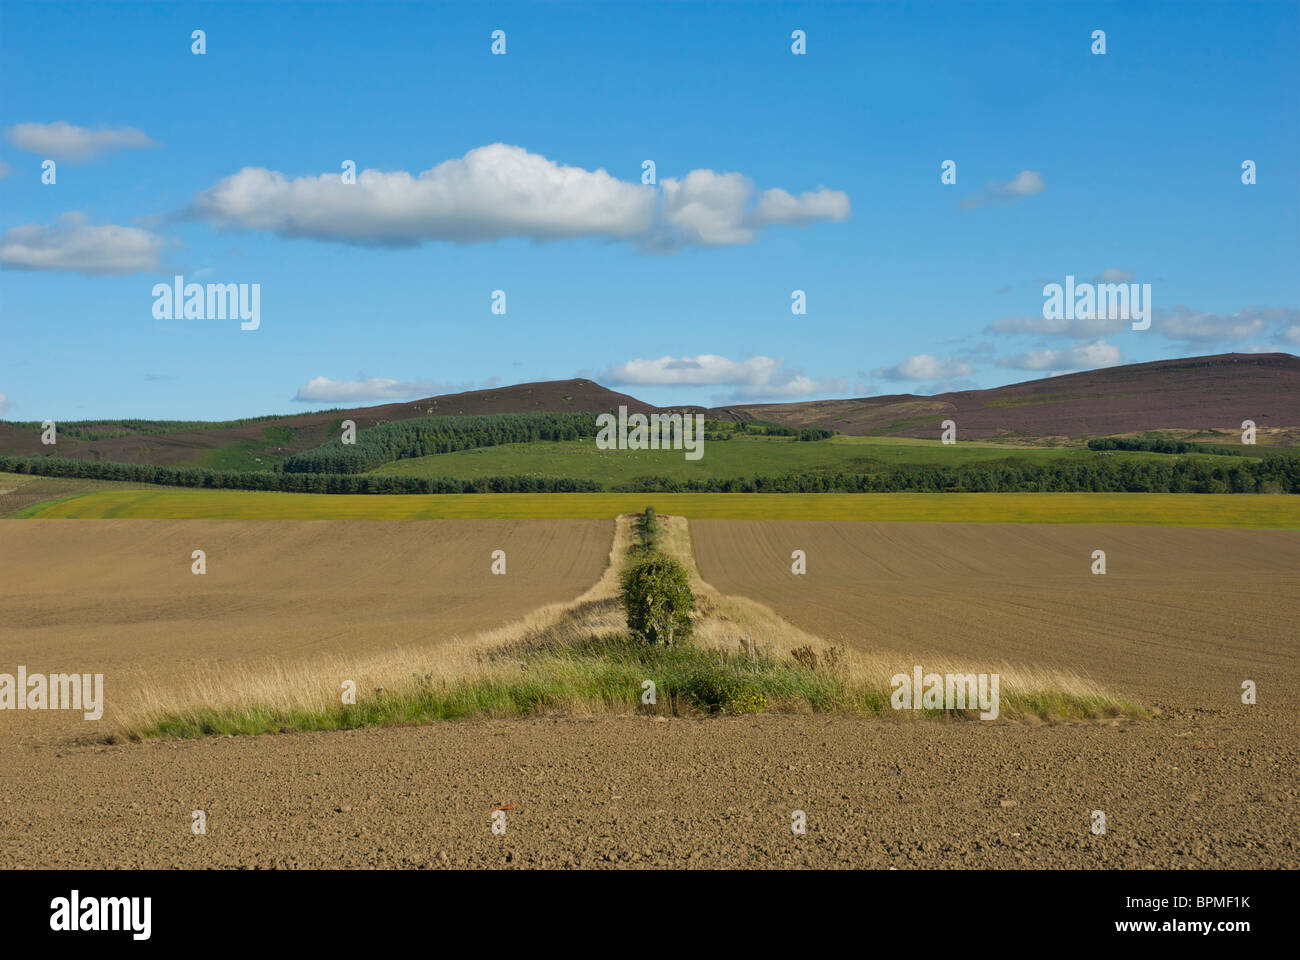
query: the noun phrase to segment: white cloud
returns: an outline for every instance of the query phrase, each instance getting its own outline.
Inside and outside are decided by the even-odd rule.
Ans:
[[[849,217],[850,205],[847,193],[823,189],[796,197],[779,188],[763,191],[750,209],[755,189],[753,182],[739,173],[721,173],[702,169],[692,171],[680,180],[668,178],[661,181],[664,218],[680,242],[709,246],[720,246],[751,243],[759,229],[772,225],[807,225],[817,220],[841,221]]]
[[[10,404],[6,395],[0,392],[0,417],[4,417],[10,408]]]
[[[667,178],[661,181],[664,218],[679,230],[686,241],[706,245],[748,244],[753,238],[753,231],[743,224],[746,205],[753,191],[753,184],[738,173],[718,174],[710,170],[695,170],[681,179]]]
[[[1170,310],[1157,312],[1153,325],[1165,336],[1172,340],[1204,342],[1221,342],[1245,340],[1257,336],[1272,323],[1285,323],[1300,316],[1300,312],[1292,310],[1248,307],[1233,314],[1218,314],[1202,311],[1193,311],[1181,305]]]
[[[365,245],[411,246],[431,239],[467,243],[519,236],[540,240],[585,236],[627,238],[643,233],[653,221],[654,189],[617,180],[602,169],[592,172],[556,163],[520,148],[499,143],[471,150],[462,158],[447,161],[414,177],[405,171],[361,170],[354,184],[345,184],[337,173],[291,179],[276,171],[249,167],[223,180],[196,198],[191,212],[225,226]]]
[[[83,212],[70,212],[62,216],[52,225],[31,224],[10,228],[0,240],[0,266],[17,269],[69,271],[100,275],[130,273],[156,269],[163,239],[143,229],[113,225],[92,226]]]
[[[986,327],[986,332],[1009,335],[1063,336],[1080,339],[1093,338],[1120,332],[1131,324],[1131,320],[1100,317],[1088,319],[1045,318],[1040,315],[1006,317],[998,320]]]
[[[446,392],[445,388],[432,381],[426,380],[406,382],[385,378],[372,378],[346,381],[317,376],[299,388],[293,400],[312,403],[335,402],[362,402],[378,400],[400,400],[425,398]]]
[[[987,204],[1005,204],[1043,192],[1047,188],[1041,173],[1024,169],[1011,180],[1004,182],[994,181],[989,183],[980,191],[962,200],[960,206],[965,209],[974,209]]]
[[[597,379],[606,384],[625,386],[731,386],[736,388],[728,399],[770,397],[795,397],[842,392],[847,387],[841,379],[817,380],[785,368],[783,360],[761,355],[737,362],[718,355],[702,354],[682,357],[663,356],[654,360],[637,359],[615,366]]]
[[[965,360],[954,358],[939,358],[926,354],[918,354],[892,366],[873,370],[873,377],[894,381],[915,381],[928,380],[945,381],[972,375],[974,370],[971,364]]]
[[[1024,370],[1064,372],[1112,366],[1120,363],[1120,349],[1100,339],[1093,342],[1063,349],[1039,349],[998,360],[1000,366]]]
[[[618,179],[603,171],[562,165],[520,147],[497,143],[475,149],[414,176],[404,171],[361,170],[354,184],[345,184],[338,173],[294,178],[266,168],[247,167],[196,196],[189,213],[227,227],[273,232],[286,237],[302,237],[371,246],[412,246],[426,241],[479,242],[522,236],[538,241],[582,237],[640,241],[647,248],[669,249],[684,242],[712,246],[750,242],[758,228],[775,224],[804,224],[820,219],[842,219],[848,215],[848,197],[827,189],[795,197],[780,188],[763,192],[752,209],[746,209],[755,188],[744,176],[702,170],[662,181],[663,220],[656,220],[656,188]]]
[[[1285,339],[1296,345],[1300,345],[1300,324],[1297,324],[1283,330],[1281,336]]]
[[[742,385],[723,398],[724,402],[729,401],[789,398],[843,394],[847,389],[847,380],[840,378],[814,379],[801,374],[793,374],[781,381],[755,385]]]
[[[142,130],[131,127],[104,127],[94,130],[59,121],[50,124],[22,123],[7,128],[7,136],[11,144],[22,150],[54,158],[78,161],[90,160],[107,151],[118,149],[137,149],[157,146]]]
[[[1108,268],[1092,279],[1094,283],[1132,283],[1134,275],[1133,271],[1116,268]]]

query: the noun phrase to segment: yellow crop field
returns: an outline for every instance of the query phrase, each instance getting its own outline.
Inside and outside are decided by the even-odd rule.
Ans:
[[[615,493],[395,495],[338,495],[243,491],[172,489],[140,490],[95,491],[30,506],[16,515],[20,517],[61,518],[265,519],[301,520],[330,519],[552,518],[607,518],[653,506],[660,513],[698,519],[1119,524],[1300,529],[1300,497],[1275,495],[1113,494],[1088,493],[866,494],[715,494]]]

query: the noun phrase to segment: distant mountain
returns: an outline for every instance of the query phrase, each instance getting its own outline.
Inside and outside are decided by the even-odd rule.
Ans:
[[[937,438],[944,419],[956,421],[959,439],[1078,439],[1153,430],[1212,436],[1214,430],[1238,435],[1242,420],[1254,420],[1265,442],[1300,443],[1300,357],[1277,354],[1228,354],[1119,366],[988,389],[923,396],[909,394],[775,404],[658,408],[585,379],[535,382],[378,406],[271,418],[233,425],[145,433],[115,421],[64,429],[55,448],[41,445],[39,431],[0,422],[0,453],[95,458],[109,461],[249,469],[271,464],[337,436],[339,421],[350,418],[361,429],[383,422],[423,416],[575,411],[606,412],[624,405],[632,412],[649,413],[664,409],[700,411],[715,419],[764,420],[786,425],[825,427],[845,434]]]
[[[729,406],[711,411],[713,416],[830,428],[844,434],[937,438],[942,420],[955,420],[959,438],[1082,438],[1153,430],[1228,431],[1240,434],[1242,420],[1252,419],[1260,430],[1291,428],[1290,442],[1300,442],[1300,358],[1284,353],[1218,355],[1126,365],[1041,379],[991,389],[920,396],[907,394],[855,399]]]

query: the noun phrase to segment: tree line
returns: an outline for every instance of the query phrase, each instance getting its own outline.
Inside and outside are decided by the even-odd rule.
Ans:
[[[355,443],[345,445],[340,438],[286,459],[278,468],[286,473],[338,474],[358,474],[396,460],[518,442],[573,440],[597,435],[596,415],[589,413],[531,413],[472,416],[445,416],[400,420],[374,426],[357,433]]]
[[[884,493],[889,492],[1154,492],[1177,493],[1300,493],[1300,458],[1274,455],[1227,465],[1198,459],[1164,462],[1103,460],[1085,463],[913,466],[875,474],[794,475],[745,478],[679,480],[669,477],[647,477],[608,489],[624,492]],[[352,494],[386,493],[595,492],[606,489],[600,482],[585,479],[526,475],[466,479],[330,473],[241,472],[61,458],[0,456],[1,472],[191,487]]]
[[[467,479],[355,474],[218,471],[201,468],[159,466],[64,458],[0,456],[0,472],[86,479],[108,480],[196,488],[257,490],[302,493],[363,494],[502,493],[598,492],[604,488],[598,483],[586,479],[541,477],[532,475],[483,477]]]
[[[1151,452],[1165,454],[1180,454],[1197,453],[1236,456],[1243,456],[1248,454],[1242,447],[1158,438],[1106,437],[1090,439],[1087,444],[1088,449],[1099,451],[1120,451]]]
[[[1150,492],[1173,493],[1300,493],[1300,457],[1272,456],[1228,465],[1206,461],[1144,462],[1101,460],[1086,463],[974,465],[958,466],[911,466],[873,474],[793,474],[766,477],[681,480],[669,477],[647,477],[611,488],[622,492],[871,493],[902,492]]]

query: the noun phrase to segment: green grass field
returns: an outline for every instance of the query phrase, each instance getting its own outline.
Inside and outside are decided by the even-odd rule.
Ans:
[[[1300,496],[1254,495],[1047,493],[955,494],[640,494],[604,493],[578,494],[333,495],[157,488],[141,490],[121,489],[95,491],[34,505],[18,512],[15,516],[40,518],[313,519],[554,518],[600,518],[641,511],[649,504],[661,513],[695,518],[854,521],[1004,522],[1163,525],[1300,529]]]
[[[615,486],[648,476],[669,477],[678,480],[812,474],[877,474],[907,466],[962,466],[997,463],[1009,460],[1041,464],[1065,461],[1088,461],[1104,456],[1126,460],[1170,459],[1168,455],[1139,452],[1116,452],[1104,454],[1076,447],[1041,447],[983,442],[964,442],[946,445],[936,440],[839,436],[819,442],[800,442],[788,437],[739,437],[725,441],[705,441],[703,458],[688,462],[680,450],[634,451],[598,450],[593,440],[519,443],[397,460],[375,469],[372,473],[465,479],[498,475],[531,475],[588,479]],[[1214,456],[1213,460],[1231,461],[1235,458]]]

